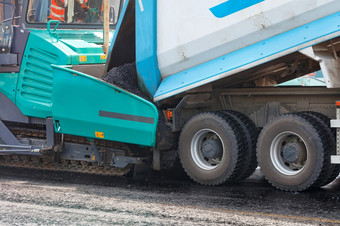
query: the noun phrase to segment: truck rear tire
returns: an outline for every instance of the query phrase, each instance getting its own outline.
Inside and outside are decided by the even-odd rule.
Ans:
[[[241,181],[247,178],[251,175],[252,175],[255,170],[257,167],[256,151],[256,147],[258,136],[259,135],[258,130],[254,123],[245,115],[239,112],[231,110],[228,110],[220,112],[231,117],[239,124],[239,128],[241,129],[243,137],[242,140],[245,142],[244,147],[245,148],[244,152],[245,154],[243,163],[239,174],[235,180],[237,181]]]
[[[335,137],[330,127],[330,118],[318,112],[308,111],[304,111],[306,112],[301,112],[297,113],[300,114],[304,115],[312,120],[317,121],[319,124],[320,130],[325,136],[326,141],[325,144],[325,151],[328,151],[327,155],[337,154],[336,153],[336,146]],[[314,185],[317,187],[321,187],[326,185],[333,181],[339,173],[338,169],[339,171],[338,165],[332,165],[331,162],[330,157],[324,160],[326,160],[325,164],[328,166],[324,169],[328,170],[322,175],[324,175],[320,180],[319,182]]]
[[[318,117],[324,122],[328,129],[330,129],[331,132],[333,137],[332,136],[331,140],[334,139],[334,141],[330,141],[334,143],[334,149],[331,153],[331,155],[336,155],[336,129],[330,127],[330,118],[327,116],[317,112],[312,112],[308,111],[308,113],[310,113]],[[330,183],[334,180],[336,179],[340,172],[340,165],[338,164],[333,164],[332,167],[333,169],[332,173],[326,181],[322,184],[320,185],[322,186],[326,185]]]
[[[183,167],[187,174],[195,181],[201,184],[208,185],[216,185],[221,184],[229,180],[235,176],[240,167],[240,159],[243,153],[240,153],[242,149],[242,137],[240,136],[239,129],[233,122],[226,120],[220,113],[210,112],[209,112],[196,115],[189,120],[184,127],[181,133],[179,143],[179,156]]]
[[[328,166],[327,161],[329,154],[325,149],[325,135],[320,130],[318,122],[314,122],[304,115],[292,114],[286,114],[278,117],[267,124],[263,129],[260,134],[257,146],[257,156],[260,167],[266,178],[272,185],[281,190],[288,191],[302,191],[316,185],[321,179]]]

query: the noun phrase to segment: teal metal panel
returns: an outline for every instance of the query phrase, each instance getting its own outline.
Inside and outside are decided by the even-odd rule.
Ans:
[[[54,79],[55,75],[51,66],[52,64],[61,65],[96,64],[103,64],[106,60],[101,47],[95,44],[102,39],[102,33],[95,31],[89,31],[83,30],[79,31],[67,30],[57,30],[59,41],[54,38],[45,30],[36,30],[32,29],[28,39],[21,66],[18,82],[16,98],[17,105],[24,115],[29,116],[43,118],[52,116],[52,90],[54,86]]]
[[[54,85],[52,98],[53,102],[53,118],[55,122],[57,132],[61,133],[115,141],[150,146],[155,146],[158,117],[158,112],[156,107],[151,103],[139,97],[103,81],[79,72],[59,66],[53,66],[55,75],[54,80]]]
[[[117,42],[118,35],[120,35],[121,28],[126,14],[127,8],[129,4],[130,0],[126,0],[123,6],[123,7],[120,18],[119,19],[116,28],[116,32],[115,32],[111,42],[109,50],[108,59],[111,60],[110,57],[111,54],[115,45]],[[107,65],[106,67],[108,67]]]
[[[153,96],[156,92],[158,88],[161,81],[161,76],[158,65],[157,52],[157,0],[152,0],[144,1],[141,3],[137,0],[135,0],[136,8],[136,22],[135,26],[136,32],[136,63],[137,71],[142,88],[148,92]]]
[[[23,113],[23,115],[44,118],[49,117],[53,114],[51,110],[52,104],[53,72],[51,64],[71,64],[72,62],[70,49],[62,43],[52,39],[49,35],[38,32],[31,32],[26,47],[23,58],[18,82],[16,98],[16,104]]]
[[[93,43],[90,43],[83,40],[71,39],[64,39],[66,40],[61,39],[60,41],[64,43],[74,51],[78,53],[86,54],[87,53],[96,53],[103,54],[103,50],[100,46]]]
[[[102,30],[57,30],[58,35],[60,39],[64,40],[68,39],[73,40],[82,40],[87,42],[90,43],[102,44],[103,42],[103,34]],[[110,31],[109,36],[110,34],[109,40],[111,40],[114,34],[114,31]]]
[[[325,81],[322,79],[320,79],[312,77],[300,77],[302,78],[297,78],[280,84],[276,86],[326,86]]]
[[[326,86],[325,80],[323,77],[322,70],[315,72],[307,75],[284,82],[276,86]]]
[[[124,4],[123,9],[116,28],[113,39],[111,43],[105,68],[106,72],[111,70],[112,68],[117,67],[124,65],[128,63],[132,63],[136,61],[135,52],[135,5],[134,0],[126,0]]]
[[[18,78],[18,73],[0,73],[0,92],[4,94],[7,97],[13,102],[15,103],[15,99],[16,89]]]

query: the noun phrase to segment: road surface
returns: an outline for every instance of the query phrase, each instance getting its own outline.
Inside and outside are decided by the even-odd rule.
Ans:
[[[10,168],[2,167],[0,171],[0,225],[142,225],[281,225],[340,225],[340,182],[339,178],[330,186],[312,191],[293,193],[279,191],[271,187],[259,172],[240,184],[211,187],[198,185],[186,179],[177,180],[159,175],[154,176],[147,181],[133,181],[128,178],[109,177],[103,176]]]

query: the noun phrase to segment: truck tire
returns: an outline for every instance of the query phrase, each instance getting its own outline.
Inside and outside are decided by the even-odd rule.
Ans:
[[[182,166],[191,179],[200,184],[209,185],[217,185],[231,180],[237,175],[242,157],[242,138],[240,134],[238,126],[231,121],[227,121],[220,113],[214,112],[205,112],[192,117],[185,125],[181,133],[179,143],[179,155]]]
[[[320,185],[321,187],[326,185],[330,183],[336,179],[339,175],[340,171],[340,165],[338,164],[333,164],[332,166],[333,170],[331,174],[325,182]]]
[[[257,149],[257,159],[262,171],[269,182],[275,187],[281,190],[288,191],[300,191],[305,190],[319,183],[321,179],[327,171],[329,154],[326,150],[325,135],[321,130],[319,123],[302,114],[286,114],[278,117],[273,120],[266,125],[261,132],[258,140]]]
[[[231,110],[226,110],[228,111],[223,111],[221,112],[233,118],[239,124],[240,128],[243,132],[243,137],[242,139],[245,143],[244,148],[245,146],[245,155],[241,171],[237,178],[238,181],[241,181],[247,178],[251,175],[252,175],[256,168],[257,168],[256,149],[257,140],[259,133],[257,128],[251,119],[245,115],[239,112]]]
[[[336,155],[336,136],[335,129],[332,130],[330,127],[330,118],[322,113],[310,111],[305,111],[307,112],[301,112],[302,114],[309,115],[320,122],[320,123],[323,128],[325,134],[326,134],[327,143],[328,147],[327,150],[329,150],[330,155]],[[340,169],[340,165],[335,164],[331,165],[330,157],[327,161],[330,166],[329,167],[329,172],[325,174],[325,177],[321,179],[320,183],[317,185],[321,187],[326,185],[330,183],[339,175]]]

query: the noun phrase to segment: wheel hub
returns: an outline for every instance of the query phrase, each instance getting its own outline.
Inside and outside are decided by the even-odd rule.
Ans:
[[[289,163],[293,163],[297,162],[300,158],[302,151],[302,149],[303,147],[297,143],[287,143],[283,148],[283,157],[284,161]]]
[[[202,143],[202,153],[205,158],[212,159],[219,157],[223,150],[222,144],[218,140],[212,139],[208,139]]]
[[[289,131],[285,131],[275,136],[275,137],[272,141],[270,148],[270,157],[273,164],[276,170],[285,175],[293,176],[299,174],[305,167],[308,155],[308,149],[304,140],[297,134],[293,132]]]

